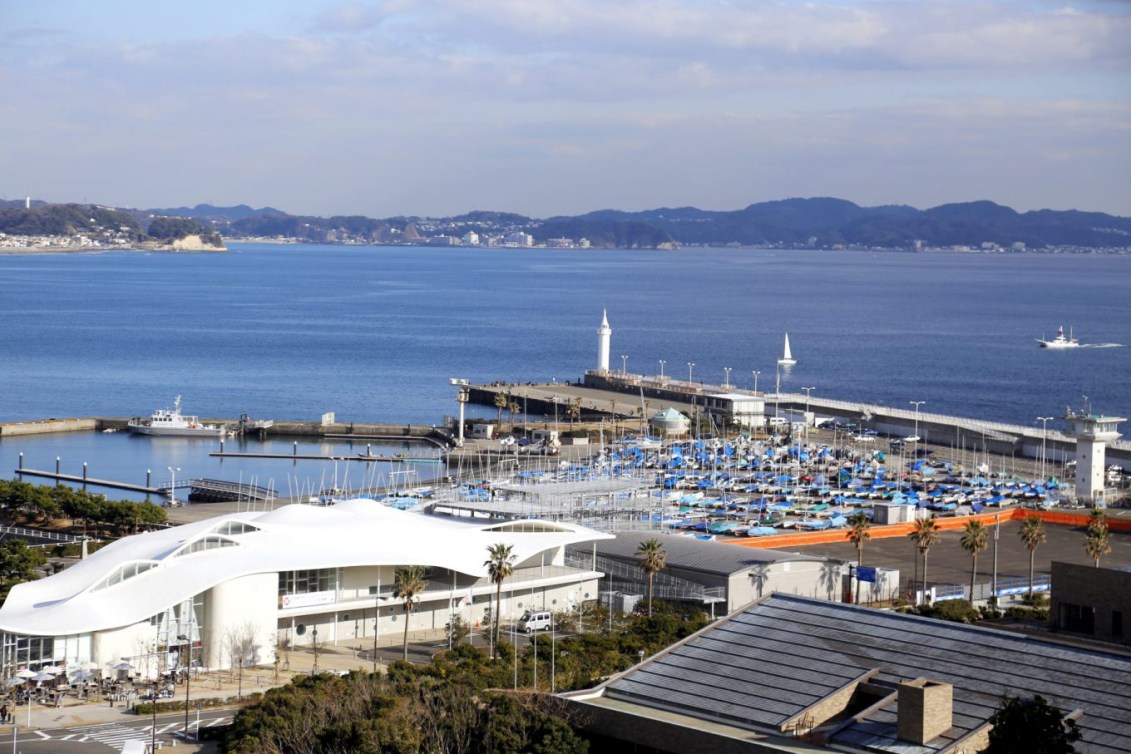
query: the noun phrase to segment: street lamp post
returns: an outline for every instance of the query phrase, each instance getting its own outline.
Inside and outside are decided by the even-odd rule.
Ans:
[[[1047,422],[1055,417],[1036,417],[1037,421],[1042,421],[1042,438],[1040,466],[1040,471],[1042,482],[1047,480],[1046,467],[1046,454],[1047,432]]]
[[[753,378],[753,389],[754,393],[758,393],[758,378],[761,372],[757,370],[752,370]]]
[[[622,361],[622,376],[626,376],[627,372],[627,360],[628,356],[624,354],[621,355]]]
[[[691,362],[687,362],[688,370],[688,376],[689,374],[688,380],[689,384],[693,382],[692,376],[693,374],[693,369],[696,363]]]
[[[175,504],[175,473],[181,471],[181,467],[166,467],[170,473],[171,477],[168,505],[172,508]]]
[[[807,416],[810,411],[810,395],[812,390],[816,389],[815,386],[804,386],[800,388],[806,393],[806,407],[805,412]]]
[[[1000,514],[995,514],[995,518],[993,552],[993,565],[992,588],[991,598],[993,606],[996,608],[996,601],[998,585],[997,575],[998,553],[998,546],[1000,531]]]
[[[918,401],[909,401],[909,404],[914,405],[915,409],[914,430],[913,434],[916,438],[917,443],[919,435],[918,433],[919,407],[928,401],[922,400]]]
[[[190,637],[178,634],[177,639],[185,642],[187,651],[188,658],[186,666],[186,677],[185,682],[186,686],[184,735],[186,743],[189,741],[189,718],[190,706],[189,702],[190,696],[191,674],[191,650],[192,646]],[[153,703],[156,704],[156,698]]]
[[[660,382],[662,383],[664,379],[664,369],[666,364],[666,360],[661,359],[659,362],[660,369],[659,378]]]
[[[450,378],[450,384],[457,387],[457,400],[459,408],[458,425],[458,444],[461,448],[464,443],[464,427],[465,405],[470,399],[469,382],[467,379],[459,378]]]
[[[379,590],[375,597],[374,639],[373,650],[373,673],[377,673],[377,655],[380,608],[380,595]]]
[[[731,367],[724,367],[725,377],[724,387],[729,389],[730,385],[729,380],[729,376],[731,371]]]

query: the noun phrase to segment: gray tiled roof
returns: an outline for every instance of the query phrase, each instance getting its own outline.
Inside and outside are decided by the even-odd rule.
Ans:
[[[608,683],[606,696],[742,726],[777,728],[810,705],[871,670],[878,671],[872,681],[891,685],[921,677],[954,685],[953,728],[924,748],[897,741],[893,735],[895,706],[879,709],[865,720],[842,729],[833,740],[842,745],[890,752],[933,751],[979,726],[993,714],[1003,694],[1030,696],[1039,693],[1066,713],[1079,708],[1085,712],[1078,722],[1090,754],[1131,752],[1131,657],[1040,641],[1022,635],[776,593]]]
[[[820,561],[824,558],[757,547],[749,547],[652,532],[615,532],[616,539],[596,541],[598,555],[634,561],[639,544],[648,539],[657,539],[667,554],[667,566],[726,576],[749,569],[760,564],[789,561]],[[591,547],[588,543],[578,547],[579,551],[590,552]]]

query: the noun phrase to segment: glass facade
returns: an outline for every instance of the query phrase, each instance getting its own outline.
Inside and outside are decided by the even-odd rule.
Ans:
[[[340,582],[339,575],[340,569],[331,568],[280,572],[279,576],[278,595],[281,599],[285,595],[305,594],[319,592],[336,591]]]
[[[24,636],[4,632],[0,636],[0,652],[2,652],[2,667],[0,673],[4,677],[10,677],[21,669],[38,670],[45,666],[66,664],[73,665],[91,660],[91,634],[70,635],[58,637]]]

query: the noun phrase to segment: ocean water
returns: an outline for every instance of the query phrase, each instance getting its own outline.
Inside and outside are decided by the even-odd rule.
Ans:
[[[782,390],[814,386],[813,395],[897,406],[924,399],[922,410],[1032,425],[1037,416],[1056,416],[1086,396],[1096,410],[1127,417],[1131,409],[1131,347],[1094,347],[1058,352],[1038,348],[1034,338],[1053,335],[1062,323],[1088,344],[1131,344],[1131,256],[1079,255],[927,254],[736,249],[686,249],[677,251],[472,249],[233,244],[230,254],[116,253],[0,256],[0,422],[51,417],[147,415],[183,394],[185,412],[202,416],[313,420],[331,410],[343,421],[437,423],[457,410],[449,377],[481,381],[571,381],[595,365],[598,325],[605,308],[612,328],[612,367],[638,373],[665,373],[695,379],[722,384],[728,366],[732,383],[748,388],[757,369],[760,389],[771,389],[784,332],[789,332],[797,365],[783,375]],[[0,441],[0,472],[7,473],[20,442]],[[494,416],[494,409],[469,407],[470,415]]]

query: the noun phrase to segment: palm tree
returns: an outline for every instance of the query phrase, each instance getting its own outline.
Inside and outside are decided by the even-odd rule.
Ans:
[[[1084,546],[1087,553],[1094,561],[1095,567],[1099,567],[1100,557],[1111,552],[1109,527],[1106,520],[1105,512],[1100,507],[1094,507],[1091,512],[1091,517],[1087,529],[1086,538]]]
[[[515,415],[521,412],[522,407],[516,400],[509,403],[508,409],[510,414],[510,421],[512,433],[514,432],[516,426]]]
[[[513,553],[513,546],[500,543],[488,547],[489,559],[483,564],[487,569],[490,580],[496,585],[496,604],[494,615],[492,634],[492,659],[496,656],[498,643],[499,623],[501,608],[501,588],[504,580],[513,574],[514,564],[516,557]]]
[[[575,421],[580,419],[582,406],[581,402],[581,398],[576,398],[569,403],[567,407],[567,412],[570,419],[571,429],[573,426]]]
[[[871,536],[870,532],[871,522],[863,512],[857,512],[848,518],[848,526],[847,537],[856,549],[858,557],[857,569],[862,565],[862,555],[864,544]],[[859,605],[860,580],[857,574],[855,603]]]
[[[937,543],[941,530],[936,515],[932,513],[928,518],[918,519],[913,526],[913,530],[909,536],[915,544],[922,557],[923,564],[922,585],[922,591],[925,595],[927,584],[927,560],[930,547]]]
[[[636,553],[640,567],[648,575],[648,616],[652,617],[652,604],[654,575],[662,570],[666,564],[666,552],[656,539],[650,539],[640,543]]]
[[[981,520],[971,519],[965,526],[960,542],[961,546],[972,556],[972,563],[970,598],[972,603],[974,599],[978,554],[989,547],[989,530]]]
[[[502,428],[502,413],[509,403],[507,395],[501,392],[495,394],[494,403],[497,409],[497,419],[496,426]]]
[[[425,591],[428,583],[424,576],[424,569],[420,566],[409,566],[395,569],[395,584],[394,597],[402,600],[405,620],[403,651],[403,660],[408,661],[408,632],[410,617],[419,595]]]
[[[1032,601],[1034,590],[1034,569],[1035,551],[1040,544],[1046,541],[1047,536],[1041,519],[1034,514],[1030,514],[1024,519],[1019,532],[1019,536],[1029,551],[1030,555],[1029,578],[1029,597]]]

